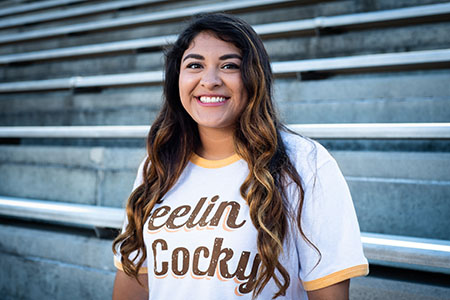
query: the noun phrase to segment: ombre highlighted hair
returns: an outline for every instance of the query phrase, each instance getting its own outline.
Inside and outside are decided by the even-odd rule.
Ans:
[[[146,256],[143,234],[144,224],[149,217],[155,204],[161,202],[164,196],[176,183],[192,155],[201,146],[197,125],[184,109],[180,100],[178,83],[182,56],[193,40],[200,33],[206,31],[240,49],[242,54],[241,75],[248,97],[248,103],[237,120],[234,135],[235,152],[248,163],[249,173],[240,188],[240,193],[249,205],[251,221],[257,230],[257,248],[261,261],[261,265],[254,283],[253,296],[258,296],[272,278],[279,289],[272,298],[284,295],[290,284],[290,276],[279,260],[288,231],[288,222],[294,221],[302,237],[318,251],[309,241],[303,233],[300,220],[304,194],[299,175],[288,156],[280,132],[289,130],[279,120],[275,111],[272,98],[273,77],[268,55],[260,38],[249,24],[233,16],[225,14],[206,14],[195,17],[189,26],[181,33],[173,46],[165,54],[164,104],[152,126],[147,139],[147,149],[148,155],[143,168],[144,181],[129,197],[126,209],[128,220],[127,228],[113,241],[113,251],[121,253],[123,270],[127,274],[136,278]],[[293,183],[298,189],[298,211],[294,214],[290,213],[287,192],[287,185]],[[138,251],[140,255],[138,262],[134,261],[133,251]]]

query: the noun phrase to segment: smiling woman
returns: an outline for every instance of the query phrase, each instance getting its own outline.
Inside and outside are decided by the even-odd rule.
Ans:
[[[179,84],[180,98],[183,106],[186,111],[198,125],[199,134],[201,139],[214,135],[214,131],[220,130],[223,136],[232,137],[236,121],[241,114],[248,101],[240,70],[242,59],[240,51],[236,46],[220,39],[212,32],[205,31],[198,34],[184,53],[180,67]],[[202,148],[198,149],[198,154],[203,157],[214,159],[226,158],[234,153],[234,147],[218,147],[217,150],[206,151]],[[232,142],[227,144],[232,146]]]
[[[348,187],[333,157],[317,142],[291,132],[277,119],[272,98],[272,74],[269,58],[262,42],[250,25],[235,17],[223,14],[209,14],[196,17],[166,54],[163,107],[152,126],[147,139],[147,157],[140,166],[132,193],[127,202],[127,216],[122,232],[113,243],[117,272],[112,299],[337,299],[348,299],[350,278],[367,274],[368,266],[362,251],[359,228]]]

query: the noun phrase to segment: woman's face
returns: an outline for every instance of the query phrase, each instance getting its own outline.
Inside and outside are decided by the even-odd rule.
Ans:
[[[205,128],[228,129],[232,129],[238,117],[242,112],[247,102],[247,94],[245,90],[241,76],[241,67],[242,59],[240,50],[232,44],[219,39],[212,34],[207,32],[200,32],[193,40],[191,44],[184,53],[181,60],[179,82],[179,89],[180,97],[183,107],[199,126],[199,130]]]

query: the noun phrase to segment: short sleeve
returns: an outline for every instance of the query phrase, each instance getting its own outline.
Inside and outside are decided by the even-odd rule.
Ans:
[[[137,174],[133,185],[133,191],[143,183],[143,170],[145,163],[146,159],[144,159],[141,163],[138,168]]]
[[[297,246],[300,262],[299,276],[305,290],[310,291],[326,287],[351,278],[368,274],[368,263],[363,252],[358,222],[348,186],[334,158],[330,157],[318,167],[316,175],[311,178],[304,188],[305,192],[301,223],[305,235],[317,249],[315,249],[302,238],[297,239]]]
[[[133,185],[133,191],[139,186],[143,183],[143,169],[145,162],[145,158],[140,165],[137,172],[136,178]],[[114,257],[114,264],[116,268],[123,271],[123,269],[121,261],[121,256],[120,251],[117,251],[116,255]],[[147,264],[147,260],[145,260],[140,270],[139,271],[140,274],[143,274],[148,273]],[[130,258],[137,262],[142,254],[137,254],[137,251],[135,251],[130,254]],[[128,220],[126,217],[124,223],[122,227],[122,231],[123,233],[125,229],[128,224]]]

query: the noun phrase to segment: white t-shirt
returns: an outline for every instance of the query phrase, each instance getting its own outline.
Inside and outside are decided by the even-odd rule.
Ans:
[[[148,257],[141,271],[148,273],[149,299],[251,299],[254,282],[260,261],[256,245],[257,232],[249,217],[249,207],[240,194],[240,187],[249,172],[246,162],[236,155],[223,160],[213,161],[194,155],[176,184],[165,196],[162,203],[156,205],[144,226],[144,239]],[[276,299],[307,299],[306,291],[322,288],[353,277],[367,275],[368,263],[363,253],[358,223],[349,190],[334,158],[318,143],[293,134],[281,133],[288,153],[301,178],[305,193],[302,214],[302,228],[306,236],[319,250],[321,255],[303,239],[293,223],[284,242],[284,251],[280,256],[280,261],[290,275],[290,284],[285,296]],[[271,299],[278,289],[271,279],[257,299]],[[293,189],[289,189],[291,205],[294,210],[299,201]],[[142,183],[142,164],[135,182],[135,188]],[[115,259],[115,265],[121,269],[120,254]]]

